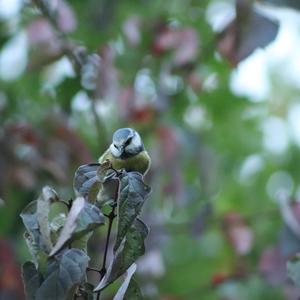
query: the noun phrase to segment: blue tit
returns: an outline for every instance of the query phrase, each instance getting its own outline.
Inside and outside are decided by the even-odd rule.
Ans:
[[[109,160],[115,169],[124,169],[129,172],[132,171],[136,171],[142,174],[146,174],[150,167],[151,161],[150,157],[145,149],[141,138],[138,132],[133,129],[129,128],[121,128],[116,130],[113,136],[112,143],[102,156],[99,159],[99,163],[103,163],[105,160]]]

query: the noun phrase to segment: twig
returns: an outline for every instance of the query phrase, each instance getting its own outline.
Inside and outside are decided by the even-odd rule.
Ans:
[[[47,19],[55,30],[56,32],[57,37],[62,43],[63,52],[67,55],[73,64],[74,66],[75,71],[79,74],[82,66],[82,62],[79,58],[74,51],[76,47],[73,42],[70,41],[70,40],[65,33],[61,30],[57,21],[57,16],[55,12],[51,12],[51,8],[49,6],[46,1],[40,0],[32,0],[32,1],[41,12],[43,16],[47,18]]]
[[[91,267],[87,267],[86,271],[87,269],[87,271],[91,271],[95,272],[100,273],[100,270],[96,268]]]
[[[57,14],[51,11],[51,9],[45,0],[33,0],[32,1],[40,11],[44,17],[46,17],[54,29],[57,37],[61,43],[62,51],[69,59],[71,62],[77,75],[80,76],[82,68],[85,63],[85,59],[86,49],[80,45],[70,40],[67,35],[63,32],[59,26],[57,19]],[[104,123],[100,117],[96,110],[95,102],[95,98],[91,92],[87,90],[83,87],[83,88],[87,93],[91,102],[91,110],[95,120],[95,124],[97,135],[97,139],[99,143],[101,149],[107,141]],[[80,54],[84,53],[84,55]]]
[[[109,220],[108,228],[106,238],[104,253],[103,257],[102,266],[99,272],[100,274],[100,281],[102,280],[106,273],[106,264],[108,251],[110,238],[113,222],[116,216],[115,210],[116,210],[118,198],[119,198],[119,192],[120,182],[118,178],[115,194],[114,197],[114,201],[112,205],[112,209],[110,213],[107,216]],[[98,290],[96,299],[99,300],[100,300],[101,292],[100,290],[99,292]],[[119,175],[120,173],[118,172],[117,174]]]

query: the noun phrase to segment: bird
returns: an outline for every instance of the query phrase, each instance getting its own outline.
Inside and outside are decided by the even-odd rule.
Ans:
[[[114,133],[112,137],[112,142],[108,149],[101,156],[98,160],[100,164],[106,162],[104,161],[109,160],[115,170],[124,169],[128,172],[136,171],[144,175],[148,172],[151,164],[151,159],[148,153],[145,149],[143,142],[138,132],[131,128],[118,128]]]

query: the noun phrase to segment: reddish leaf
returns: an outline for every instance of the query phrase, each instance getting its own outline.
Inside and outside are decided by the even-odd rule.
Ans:
[[[57,20],[59,28],[64,32],[70,32],[74,31],[77,25],[77,22],[75,17],[74,12],[72,8],[67,2],[60,0],[59,2],[58,0],[57,12],[58,18]]]
[[[272,284],[276,284],[281,283],[285,281],[287,277],[286,274],[286,263],[287,259],[284,258],[280,252],[279,248],[277,247],[270,247],[263,251],[263,252],[260,258],[259,265],[259,270],[262,274],[267,282],[271,283]]]
[[[245,255],[249,253],[253,245],[253,238],[254,238],[252,230],[238,213],[230,213],[224,216],[224,226],[225,232],[230,243],[238,255]]]
[[[16,263],[13,252],[10,246],[6,240],[2,239],[0,242],[0,275],[1,273],[0,280],[0,298],[9,300],[16,299],[23,299],[24,297],[23,288],[20,270],[19,266]]]
[[[258,48],[266,46],[275,39],[279,28],[278,23],[264,16],[253,8],[254,7],[246,0],[238,0],[236,7],[236,19],[229,24],[220,35],[218,41],[218,48],[221,54],[227,58],[234,67],[241,61],[250,55]]]
[[[164,52],[168,50],[173,50],[174,52],[172,59],[173,63],[180,66],[194,61],[197,56],[198,52],[198,45],[199,43],[197,34],[195,30],[191,28],[179,29],[167,28],[160,33],[159,33],[155,39],[153,48],[155,53],[159,54]]]
[[[54,31],[50,24],[45,18],[41,17],[39,17],[30,22],[28,26],[27,27],[27,35],[29,42],[30,45],[33,46],[37,45],[44,44],[50,45],[56,49],[57,49],[56,44],[57,42]]]

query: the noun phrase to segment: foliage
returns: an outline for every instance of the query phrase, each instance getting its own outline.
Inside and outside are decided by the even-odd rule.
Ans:
[[[56,262],[66,262],[69,256],[76,256],[82,264],[78,267],[67,263],[66,272],[75,267],[78,273],[58,291],[65,294],[81,285],[83,297],[92,300],[94,288],[107,286],[101,294],[102,299],[131,299],[140,294],[136,281],[147,299],[209,299],[295,299],[299,297],[298,259],[288,261],[300,251],[299,166],[299,83],[291,76],[298,73],[296,57],[298,46],[285,40],[283,19],[298,33],[297,13],[299,0],[235,0],[171,1],[43,0],[21,1],[18,12],[7,17],[2,3],[18,1],[0,1],[0,270],[0,299],[24,299],[19,263],[34,259],[24,265],[23,277],[28,284],[25,292],[32,295],[42,288],[44,281],[52,283],[62,276]],[[153,188],[151,202],[137,196],[133,200],[144,206],[142,211],[137,207],[120,222],[112,224],[112,234],[117,242],[114,252],[111,244],[106,251],[106,231],[110,224],[101,225],[109,215],[121,214],[132,205],[124,192],[119,195],[125,202],[112,211],[119,178],[104,165],[101,169],[94,161],[108,148],[114,129],[131,126],[138,130],[152,159],[152,167],[145,179]],[[233,79],[243,67],[254,64],[253,57],[263,57],[244,79],[254,92],[263,84],[268,92],[258,99],[236,92],[232,87]],[[107,276],[91,270],[108,251]],[[142,186],[139,175],[122,173],[121,186],[131,182],[133,191],[138,192],[131,180]],[[137,262],[137,273],[132,262],[144,252],[144,240],[147,230],[137,217],[139,213],[151,229],[146,240],[147,251]],[[280,58],[272,58],[272,44],[284,39]],[[119,263],[127,273],[117,292],[116,283],[108,284],[119,276]],[[258,82],[261,67],[268,69],[268,77],[265,83]],[[213,26],[219,19],[220,14],[226,20],[218,29]],[[287,48],[294,48],[294,56],[284,59]],[[88,274],[83,269],[87,262],[86,253],[90,256]],[[139,240],[140,250],[133,253],[131,248]],[[24,228],[18,215],[21,213],[27,232],[23,241]],[[75,199],[70,201],[73,183],[75,188]],[[287,274],[296,282],[294,286]]]
[[[42,194],[37,201],[30,202],[20,214],[27,229],[25,235],[35,263],[27,262],[23,265],[23,277],[27,299],[54,299],[59,300],[80,298],[85,299],[90,299],[89,289],[94,291],[98,300],[101,291],[128,271],[126,279],[116,296],[119,299],[129,299],[134,295],[135,299],[142,299],[142,295],[135,281],[131,283],[131,279],[136,268],[135,262],[139,256],[144,255],[144,240],[148,234],[148,227],[137,217],[146,198],[151,189],[143,183],[142,175],[136,172],[116,171],[106,164],[98,165],[99,171],[94,174],[95,180],[101,183],[98,179],[97,174],[107,172],[108,177],[103,176],[102,182],[113,181],[117,186],[118,192],[110,205],[112,209],[107,217],[109,220],[107,237],[102,267],[97,271],[101,276],[101,280],[95,288],[87,282],[86,274],[88,267],[89,257],[87,253],[87,243],[93,231],[104,223],[104,216],[101,211],[102,199],[98,199],[100,208],[90,202],[89,196],[85,198],[78,196],[74,201],[66,202],[62,201],[54,191],[48,187],[44,188]],[[51,220],[49,216],[51,205],[55,201],[60,202],[68,207],[68,212],[59,226],[51,226],[52,221],[57,221],[56,216]],[[106,269],[107,250],[109,246],[111,230],[113,221],[116,216],[118,221],[116,240],[114,247],[114,256],[107,270]],[[74,188],[80,195],[81,186],[77,176],[82,176],[81,170],[90,170],[82,165],[79,172],[75,172]],[[102,188],[102,194],[106,193],[104,184]],[[110,171],[117,172],[112,177]],[[115,208],[119,212],[115,216]],[[87,177],[87,182],[91,179]]]

